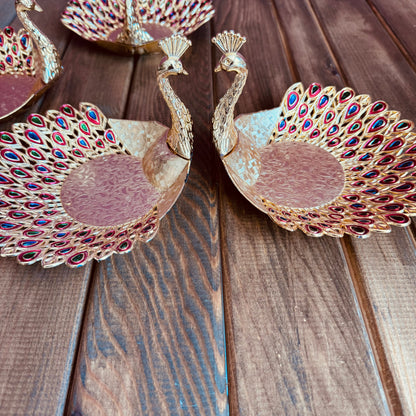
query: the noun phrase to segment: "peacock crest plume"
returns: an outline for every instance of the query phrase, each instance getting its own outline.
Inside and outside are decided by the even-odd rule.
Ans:
[[[162,50],[169,58],[180,59],[181,57],[191,45],[191,41],[184,36],[179,34],[174,34],[174,35],[159,42],[159,45]]]
[[[224,54],[231,53],[237,53],[246,41],[246,38],[238,33],[234,33],[234,31],[223,31],[223,32],[214,37],[212,41]]]

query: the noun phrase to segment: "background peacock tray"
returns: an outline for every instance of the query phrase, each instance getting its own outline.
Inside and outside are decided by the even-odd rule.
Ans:
[[[125,253],[131,250],[136,240],[147,242],[155,236],[161,219],[173,205],[183,189],[189,170],[192,151],[192,123],[189,112],[170,86],[168,77],[185,72],[179,59],[190,45],[190,41],[177,34],[161,42],[161,48],[168,56],[161,61],[157,77],[162,94],[171,112],[172,129],[153,121],[138,121],[107,119],[97,107],[87,103],[81,104],[79,111],[67,104],[61,106],[59,111],[51,110],[45,115],[31,114],[26,123],[13,124],[13,132],[0,132],[0,244],[2,256],[17,256],[19,263],[30,264],[40,260],[45,268],[65,263],[72,267],[80,266],[92,259],[102,260],[114,253]]]
[[[141,54],[158,51],[158,41],[175,33],[188,35],[212,18],[214,10],[211,0],[87,0],[71,0],[62,15],[61,21],[67,27],[85,39],[111,50],[123,53],[137,53]]]
[[[213,39],[224,54],[217,69],[237,72],[233,84],[219,103],[214,114],[214,141],[229,175],[242,194],[259,209],[269,215],[274,222],[288,230],[300,229],[309,236],[321,236],[325,234],[338,237],[348,234],[361,238],[369,236],[371,231],[389,232],[391,225],[406,226],[411,222],[409,216],[416,215],[416,134],[412,131],[413,123],[407,120],[400,120],[400,112],[390,110],[384,101],[373,102],[368,95],[356,95],[352,89],[346,87],[337,93],[336,88],[312,84],[306,90],[299,82],[287,90],[280,107],[271,110],[239,116],[234,122],[233,116],[234,108],[244,86],[248,73],[245,59],[237,52],[246,40],[241,35],[230,32],[224,32]]]
[[[16,14],[25,28],[16,33],[12,27],[7,27],[0,31],[0,120],[4,119],[30,104],[46,91],[62,72],[62,68],[59,53],[49,40],[29,19],[27,12],[32,10],[43,11],[34,0],[16,0]]]

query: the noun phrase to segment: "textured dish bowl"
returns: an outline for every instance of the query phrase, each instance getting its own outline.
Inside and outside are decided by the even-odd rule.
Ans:
[[[213,39],[224,54],[217,68],[236,72],[234,83],[220,101],[214,115],[214,140],[229,175],[242,194],[259,209],[268,214],[275,223],[288,230],[300,229],[308,235],[315,236],[329,235],[339,237],[348,234],[361,238],[369,236],[371,231],[388,232],[391,225],[406,226],[411,222],[409,216],[416,215],[416,134],[412,131],[413,123],[407,120],[400,120],[400,113],[389,109],[384,101],[373,102],[368,95],[356,95],[352,89],[345,88],[338,92],[333,86],[324,88],[317,84],[312,84],[305,90],[299,82],[287,90],[280,107],[270,110],[252,114],[241,115],[234,121],[233,117],[234,107],[243,88],[248,73],[245,61],[238,51],[246,39],[231,32],[224,32]]]
[[[25,28],[16,33],[12,27],[5,27],[0,33],[0,94],[1,98],[0,109],[0,120],[5,119],[13,114],[29,105],[43,94],[59,76],[62,70],[59,53],[49,40],[29,19],[27,12],[31,10],[43,11],[34,0],[24,2],[17,0],[16,5],[17,15]]]
[[[161,219],[173,205],[183,189],[190,168],[192,149],[192,124],[189,112],[170,86],[168,77],[185,72],[179,59],[191,42],[178,34],[161,42],[161,48],[167,55],[161,62],[157,77],[162,94],[171,111],[172,125],[170,129],[155,121],[108,120],[97,107],[84,102],[78,111],[70,105],[62,105],[59,111],[51,110],[44,116],[33,113],[26,122],[13,124],[13,132],[0,132],[0,247],[2,256],[17,256],[19,263],[30,264],[40,260],[44,267],[52,267],[64,263],[72,267],[80,266],[92,259],[102,260],[114,253],[125,253],[131,250],[136,240],[147,242],[155,236]]]
[[[151,0],[147,1],[121,0],[71,0],[62,15],[61,21],[67,27],[85,39],[96,43],[101,46],[114,51],[124,53],[136,53],[141,54],[159,51],[158,41],[175,33],[188,35],[212,18],[214,11],[211,0]]]

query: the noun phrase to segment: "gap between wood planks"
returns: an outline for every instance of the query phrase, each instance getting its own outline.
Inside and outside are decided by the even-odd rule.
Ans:
[[[369,297],[364,284],[363,277],[356,265],[358,264],[355,251],[351,243],[351,237],[345,235],[340,241],[341,251],[347,264],[351,279],[355,296],[358,302],[359,315],[363,317],[364,326],[369,338],[370,346],[373,353],[382,385],[387,401],[388,406],[392,414],[402,414],[403,410],[397,388],[386,356],[374,313]],[[310,0],[306,0],[311,15],[320,29],[328,50],[339,74],[345,85],[351,84],[341,66],[335,52],[332,47],[327,34]],[[295,63],[292,52],[287,40],[287,35],[282,24],[275,1],[271,1],[278,25],[279,31],[293,79],[297,82],[300,81],[300,76]],[[369,6],[406,59],[412,68],[416,71],[416,67],[406,49],[370,0],[366,0]],[[414,236],[411,240],[416,249]]]
[[[225,351],[226,358],[225,362],[226,368],[226,383],[229,411],[230,415],[238,414],[239,405],[238,404],[238,392],[236,384],[236,361],[235,346],[233,340],[234,329],[232,325],[232,311],[231,304],[232,298],[230,290],[230,282],[229,273],[224,273],[225,261],[224,262],[223,238],[222,219],[223,217],[220,203],[218,203],[218,217],[219,221],[218,234],[220,245],[220,251],[219,266],[221,275],[223,299],[222,300],[223,307],[224,325]],[[211,55],[212,108],[215,110],[216,105],[219,101],[216,74],[214,70],[217,64],[216,46],[212,42],[210,47]],[[216,192],[218,201],[220,201],[220,196],[223,186],[223,181],[219,181]],[[216,36],[213,19],[209,20],[211,38]],[[221,164],[216,162],[216,178],[220,177]],[[212,125],[211,127],[211,136],[212,134]],[[210,115],[212,120],[213,114]]]
[[[416,63],[412,59],[410,54],[404,45],[397,36],[392,28],[382,15],[381,13],[371,0],[365,0],[383,27],[389,35],[408,63],[411,68],[416,72]]]
[[[93,289],[94,283],[96,279],[96,271],[98,263],[96,260],[93,260],[86,292],[85,299],[85,303],[83,307],[83,312],[81,321],[76,341],[76,345],[73,358],[73,363],[70,374],[69,379],[67,394],[64,406],[64,410],[63,415],[69,415],[71,410],[70,401],[72,396],[72,392],[74,387],[74,381],[76,370],[76,364],[78,363],[80,355],[82,335],[83,335],[87,320],[89,307],[91,307],[92,302],[89,302],[90,297]]]

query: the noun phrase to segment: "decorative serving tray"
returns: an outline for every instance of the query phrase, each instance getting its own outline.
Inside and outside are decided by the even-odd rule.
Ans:
[[[299,82],[288,89],[279,108],[240,116],[233,121],[234,106],[244,86],[248,73],[245,61],[238,51],[246,39],[231,32],[224,32],[213,40],[224,53],[218,68],[236,72],[235,82],[220,101],[214,115],[214,140],[229,175],[242,194],[259,209],[268,214],[275,223],[290,231],[299,229],[311,236],[329,235],[339,237],[348,234],[357,237],[368,237],[371,231],[388,232],[391,225],[406,226],[411,222],[409,216],[416,215],[416,135],[411,121],[401,120],[399,112],[390,110],[384,101],[372,101],[368,95],[356,95],[351,88],[344,88],[337,92],[335,88],[312,84],[306,90]]]
[[[40,260],[44,267],[52,267],[64,263],[72,267],[80,266],[92,259],[102,260],[114,253],[125,253],[131,250],[136,240],[147,242],[155,236],[161,219],[170,209],[182,191],[189,171],[192,148],[192,124],[189,112],[171,88],[168,80],[168,76],[184,72],[179,58],[191,44],[186,38],[176,35],[161,42],[161,47],[169,57],[163,59],[158,71],[159,86],[170,109],[174,128],[170,129],[153,120],[148,122],[107,119],[97,107],[87,103],[81,104],[79,111],[67,103],[58,110],[49,110],[46,115],[31,114],[26,123],[13,124],[13,132],[0,132],[0,247],[2,256],[17,256],[19,263],[30,264]]]
[[[42,11],[35,1],[25,2],[17,0],[16,5],[17,15],[25,28],[17,32],[9,26],[0,31],[0,93],[1,97],[0,110],[0,120],[5,119],[30,104],[42,95],[61,74],[62,68],[58,52],[49,40],[29,19],[27,12],[31,10]]]
[[[214,14],[214,9],[211,0],[87,0],[71,0],[62,15],[61,21],[67,27],[85,39],[111,50],[123,53],[141,54],[159,51],[158,42],[174,33],[188,35],[210,20]]]

